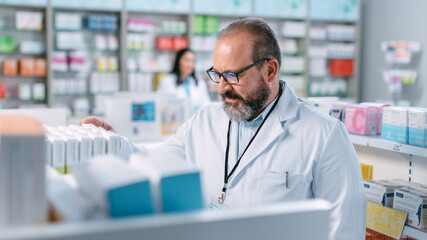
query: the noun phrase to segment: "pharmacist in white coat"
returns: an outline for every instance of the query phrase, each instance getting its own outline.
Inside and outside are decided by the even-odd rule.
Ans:
[[[279,80],[278,76],[281,62],[280,49],[274,33],[263,20],[250,18],[236,21],[221,32],[219,40],[214,49],[214,66],[207,71],[211,79],[216,82],[223,103],[213,103],[199,110],[183,125],[178,129],[177,134],[154,149],[177,155],[198,166],[202,172],[206,202],[227,208],[243,208],[272,203],[318,198],[331,202],[332,210],[330,228],[331,239],[364,239],[365,231],[366,200],[363,188],[360,167],[356,154],[344,125],[335,119],[319,111],[314,107],[296,97],[288,85]],[[100,119],[91,118],[84,120],[109,129],[112,128]],[[149,151],[146,147],[135,151]],[[309,232],[311,226],[306,226]]]
[[[194,68],[195,70],[195,55],[190,49],[186,48],[186,49],[179,50],[176,54],[175,61],[171,73],[162,79],[159,83],[157,90],[160,93],[171,94],[176,96],[180,98],[188,99],[191,108],[190,110],[191,114],[201,107],[210,103],[210,100],[207,88],[207,83],[203,80],[198,80],[195,75]]]

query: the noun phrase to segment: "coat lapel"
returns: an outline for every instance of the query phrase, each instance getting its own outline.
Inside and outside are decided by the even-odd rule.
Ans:
[[[239,175],[245,167],[253,161],[256,160],[259,155],[269,149],[269,145],[275,142],[276,138],[283,133],[284,129],[284,125],[287,120],[293,118],[297,115],[298,107],[298,99],[293,92],[287,85],[283,83],[283,87],[284,87],[282,95],[276,107],[270,115],[266,121],[255,139],[245,154],[242,158],[240,163],[236,171],[233,175],[230,180],[231,181]],[[236,132],[234,132],[234,136],[238,136]],[[237,123],[234,127],[238,128],[237,127]]]

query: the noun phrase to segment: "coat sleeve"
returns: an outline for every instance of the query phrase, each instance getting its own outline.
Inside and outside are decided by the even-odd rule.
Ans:
[[[313,183],[312,185],[314,197],[324,199],[330,202],[332,207],[330,227],[331,231],[331,239],[365,239],[366,207],[366,200],[359,162],[355,151],[345,127],[341,122],[337,122],[330,132],[326,140],[319,158],[313,172]]]

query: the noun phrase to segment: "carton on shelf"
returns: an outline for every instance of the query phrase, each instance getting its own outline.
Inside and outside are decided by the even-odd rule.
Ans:
[[[394,141],[405,144],[408,144],[408,134],[409,136],[408,129],[408,109],[403,107],[383,107],[383,119],[381,137],[388,140]]]
[[[345,116],[344,123],[348,131],[348,132],[363,135],[376,135],[377,131],[376,132],[376,127],[378,119],[378,115],[377,108],[373,107],[354,104],[346,105],[345,112]]]
[[[413,109],[409,109],[408,117],[409,125],[409,144],[422,147],[427,147],[427,109],[425,108],[415,108]]]

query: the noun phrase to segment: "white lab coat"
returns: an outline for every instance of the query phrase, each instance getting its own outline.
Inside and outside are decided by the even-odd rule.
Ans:
[[[182,85],[177,86],[176,81],[176,74],[169,74],[162,79],[159,84],[157,90],[159,93],[170,94],[174,95],[179,98],[188,99],[192,108],[190,112],[191,113],[203,106],[208,104],[211,102],[209,96],[206,82],[202,79],[198,79],[198,85],[196,85],[194,79],[190,76],[191,79],[189,88],[190,90],[190,94],[189,98],[185,89]]]
[[[286,85],[279,102],[245,154],[236,170],[230,179],[225,204],[233,208],[249,207],[264,204],[287,201],[295,201],[312,198],[320,198],[330,201],[333,209],[331,216],[331,233],[332,239],[364,239],[365,231],[366,200],[362,182],[360,167],[356,154],[346,129],[342,123],[331,117],[319,111],[314,107],[296,97],[291,89]],[[222,103],[213,103],[201,109],[178,129],[177,133],[155,149],[181,156],[200,168],[204,185],[204,196],[207,203],[213,198],[220,195],[224,180],[224,161],[227,139],[227,131],[229,119],[222,109]],[[230,140],[230,172],[236,161],[237,139],[237,123],[232,123],[232,130]],[[311,226],[307,226],[308,232]]]

